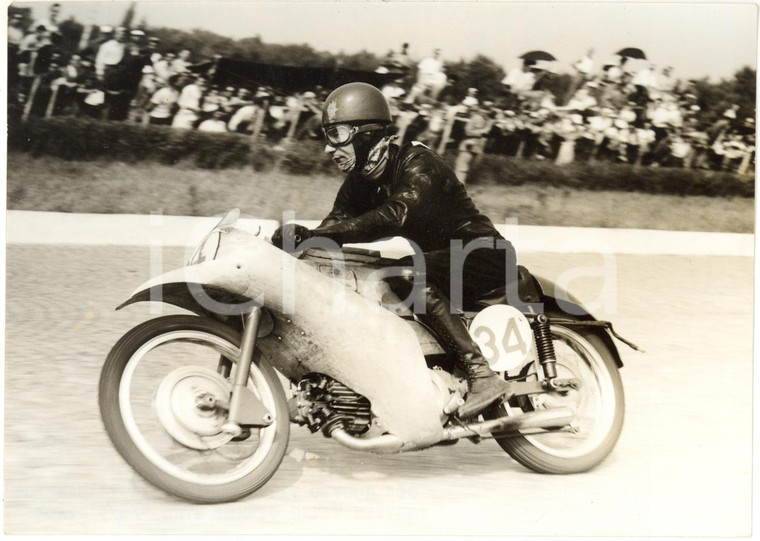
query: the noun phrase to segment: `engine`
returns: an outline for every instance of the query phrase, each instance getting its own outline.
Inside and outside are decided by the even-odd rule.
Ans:
[[[355,436],[363,434],[369,430],[371,423],[371,405],[367,398],[358,394],[341,383],[323,374],[312,373],[306,375],[298,384],[296,393],[291,402],[291,414],[292,420],[302,425],[306,425],[313,433],[322,429],[327,436],[334,427],[341,427],[349,434]]]

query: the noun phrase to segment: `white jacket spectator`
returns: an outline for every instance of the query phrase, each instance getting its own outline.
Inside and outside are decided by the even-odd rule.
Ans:
[[[259,114],[263,113],[263,110],[259,107],[255,105],[245,105],[247,106],[240,107],[233,115],[228,124],[229,131],[236,132],[242,127],[249,131],[252,129]]]
[[[191,54],[189,50],[185,49],[180,52],[176,59],[173,60],[171,64],[171,73],[182,73],[188,71],[189,66],[191,66],[191,62],[189,60]]]
[[[99,49],[95,61],[96,74],[102,78],[105,72],[106,68],[118,65],[122,60],[126,53],[126,31],[122,28],[116,29],[115,38],[103,43]]]
[[[580,111],[597,106],[597,101],[594,97],[590,95],[588,88],[584,87],[578,90],[565,107],[570,110],[578,110]]]
[[[173,113],[173,109],[179,98],[179,91],[171,86],[167,86],[158,90],[152,97],[150,101],[152,107],[149,114],[152,124],[159,124],[166,125],[170,124],[171,118]]]
[[[520,67],[516,67],[509,71],[505,78],[501,81],[503,85],[508,85],[513,93],[518,94],[531,91],[536,81],[536,74],[530,70],[525,71]]]
[[[423,85],[432,84],[437,80],[437,74],[443,71],[443,62],[439,59],[440,53],[440,49],[435,49],[432,57],[424,58],[418,65],[418,82]]]
[[[178,101],[179,110],[175,116],[171,127],[179,128],[192,129],[196,121],[198,120],[201,107],[201,101],[203,94],[203,87],[197,83],[192,83],[185,86],[181,92]]]
[[[214,111],[214,116],[200,123],[198,127],[198,131],[217,133],[227,132],[227,124],[220,117],[225,113],[220,110]]]
[[[60,3],[55,3],[50,6],[49,11],[49,16],[34,22],[31,27],[35,28],[40,25],[44,25],[49,32],[58,32],[59,30],[58,24],[61,5]]]
[[[585,75],[589,75],[592,71],[594,66],[594,62],[592,58],[594,52],[594,48],[588,50],[586,54],[579,60],[573,64],[573,68],[580,73]]]
[[[11,16],[9,23],[7,37],[8,44],[19,46],[23,40],[25,33],[24,33],[22,16],[17,13]]]
[[[44,25],[40,25],[35,28],[34,33],[27,34],[20,43],[19,48],[19,52],[30,51],[36,51],[42,47],[50,44],[49,35],[45,26]]]
[[[667,67],[662,70],[661,74],[657,78],[657,88],[660,92],[665,93],[671,93],[676,89],[677,83],[676,79],[672,75],[673,67]]]
[[[175,57],[174,53],[168,53],[153,63],[153,67],[156,75],[164,83],[168,81],[170,76],[172,75],[171,64]]]
[[[657,77],[654,71],[653,67],[646,67],[635,74],[632,80],[632,84],[650,89],[650,88],[654,89],[658,88]]]

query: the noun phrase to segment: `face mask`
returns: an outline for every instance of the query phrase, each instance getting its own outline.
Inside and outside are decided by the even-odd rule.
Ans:
[[[391,142],[399,137],[394,135],[384,137],[379,141],[369,150],[368,155],[362,170],[362,176],[372,180],[375,180],[381,176],[389,159],[389,147]]]
[[[354,156],[349,159],[341,163],[337,164],[340,171],[344,173],[347,173],[353,170],[356,165],[356,156]]]

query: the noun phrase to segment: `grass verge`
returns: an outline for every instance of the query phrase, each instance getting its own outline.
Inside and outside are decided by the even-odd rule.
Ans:
[[[181,165],[169,166],[151,162],[136,163],[67,161],[49,157],[34,158],[27,154],[13,153],[8,155],[7,204],[8,209],[92,213],[140,213],[159,212],[170,215],[208,216],[236,206],[248,215],[281,220],[284,211],[292,211],[299,219],[319,219],[328,213],[341,182],[340,177],[321,174],[298,176],[277,171],[257,172],[249,167],[209,170]],[[562,226],[654,229],[751,233],[754,229],[754,198],[736,197],[682,196],[611,191],[594,191],[556,186],[476,184],[467,188],[477,206],[497,223],[517,219],[519,224]]]

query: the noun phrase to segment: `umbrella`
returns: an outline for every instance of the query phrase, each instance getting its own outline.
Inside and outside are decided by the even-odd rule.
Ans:
[[[646,55],[641,49],[637,48],[628,47],[620,50],[615,54],[622,57],[627,57],[637,59],[646,60]]]
[[[547,61],[554,61],[557,59],[548,52],[537,50],[524,53],[518,58],[526,60],[540,61],[538,60]]]

